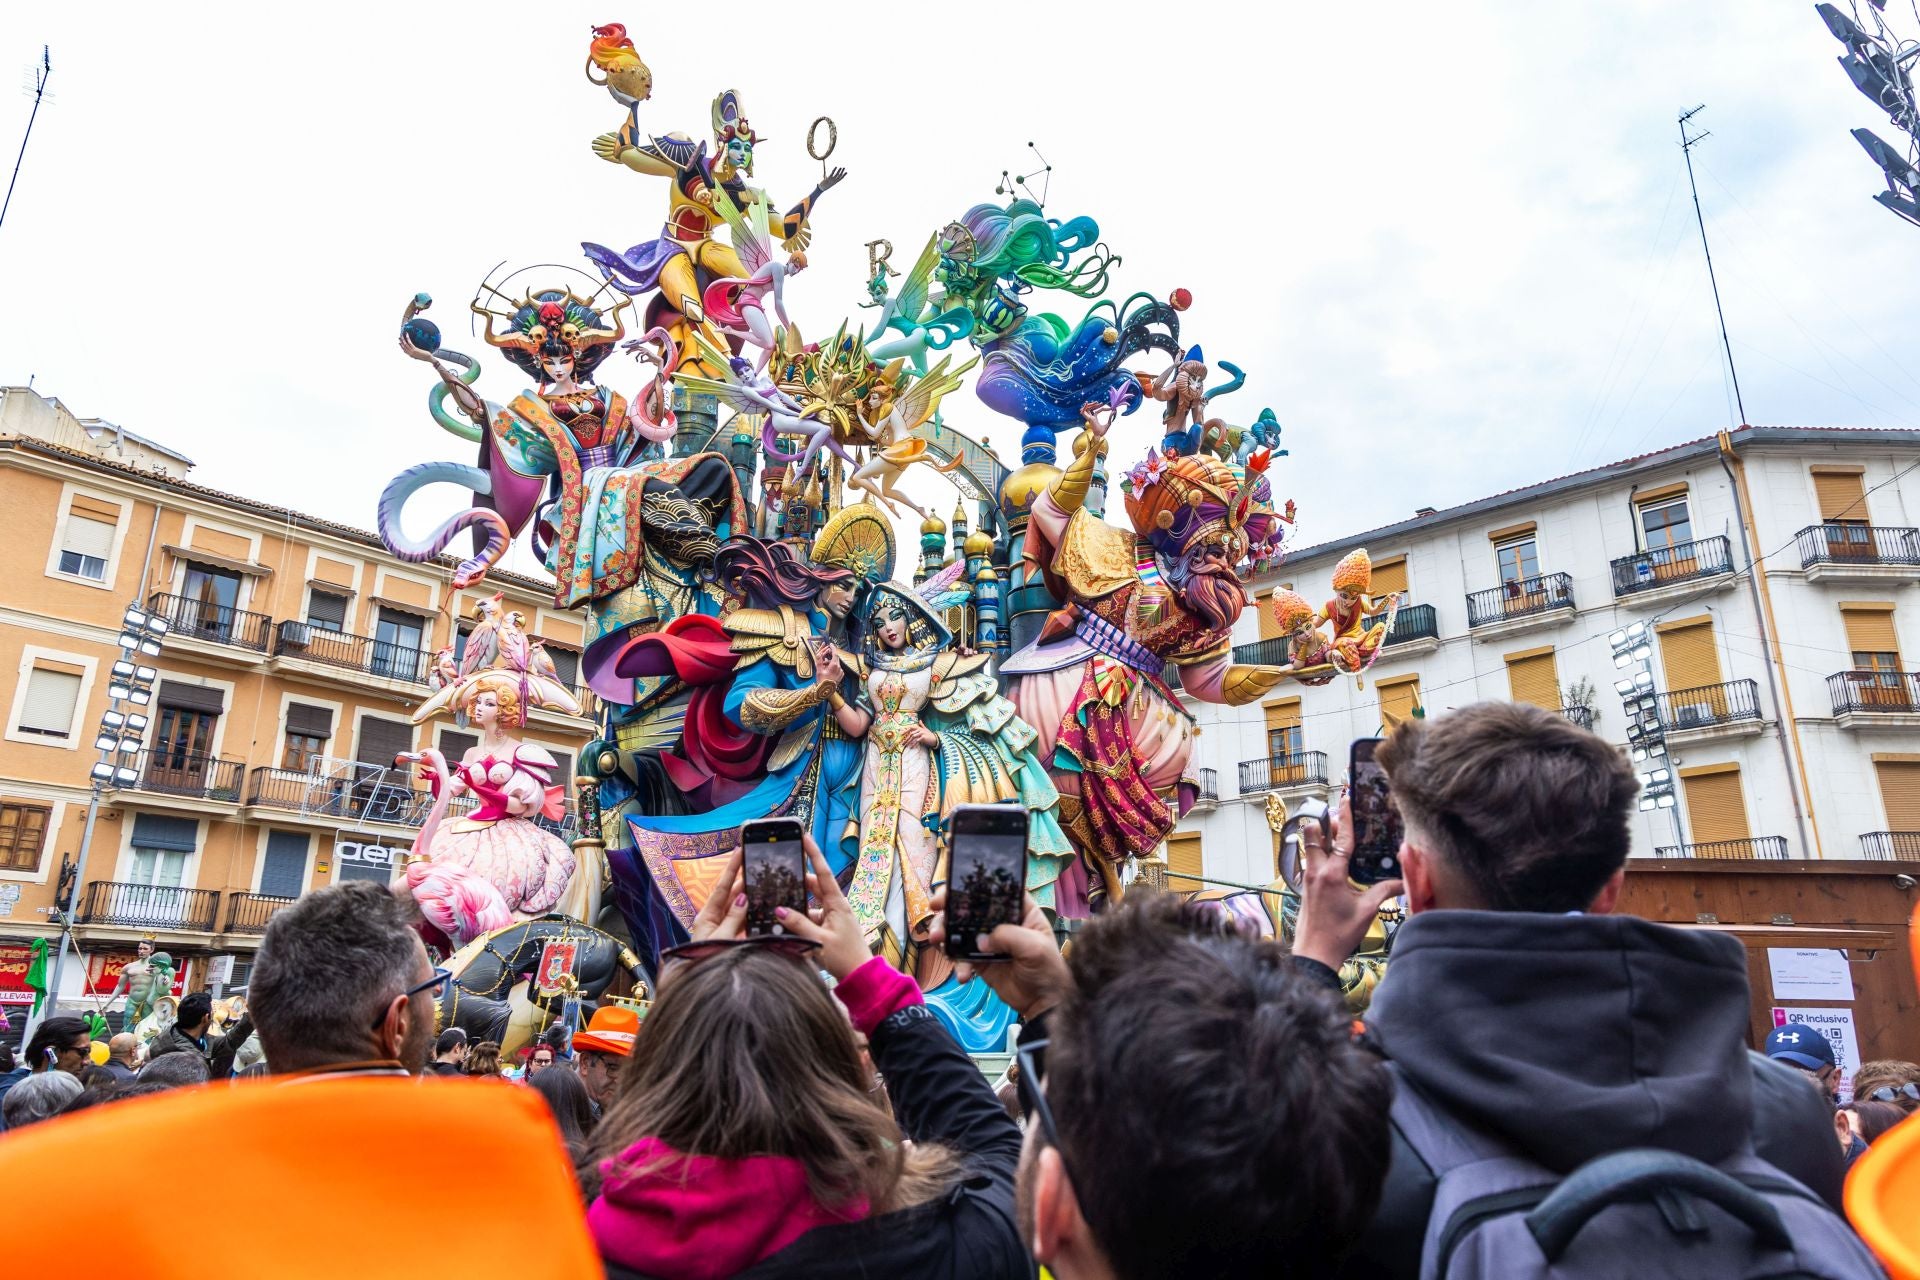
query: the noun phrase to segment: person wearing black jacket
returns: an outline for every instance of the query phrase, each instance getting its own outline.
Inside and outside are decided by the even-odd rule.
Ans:
[[[916,982],[871,954],[858,919],[809,838],[817,916],[782,914],[782,936],[742,939],[745,904],[738,851],[691,930],[693,941],[674,951],[580,1175],[590,1199],[587,1222],[613,1280],[690,1280],[694,1277],[946,1277],[952,1280],[1023,1280],[1034,1272],[1016,1227],[1013,1184],[1022,1138],[971,1059],[922,1003]],[[892,1115],[860,1061],[855,1029],[867,1034],[874,1066],[886,1079]],[[818,976],[823,968],[837,980],[831,995]]]
[[[251,1014],[244,1015],[222,1036],[209,1042],[206,1034],[211,1024],[212,996],[202,991],[188,994],[180,1001],[176,1023],[156,1037],[149,1050],[148,1061],[176,1052],[192,1052],[202,1057],[207,1064],[210,1080],[224,1081],[231,1075],[234,1056],[253,1032]]]
[[[1402,1081],[1460,1126],[1485,1133],[1560,1174],[1598,1155],[1634,1147],[1669,1149],[1713,1164],[1748,1146],[1839,1211],[1842,1167],[1830,1109],[1791,1071],[1748,1051],[1749,995],[1745,951],[1732,937],[1613,915],[1625,875],[1635,778],[1621,752],[1555,714],[1524,704],[1484,703],[1400,727],[1378,752],[1406,828],[1400,856],[1410,917],[1395,936],[1391,959],[1366,1016],[1369,1039],[1391,1059]],[[1307,885],[1294,947],[1296,962],[1328,975],[1360,940],[1376,902],[1346,878],[1351,836],[1344,805],[1331,842],[1310,822],[1303,841]],[[1416,1277],[1437,1180],[1395,1126],[1391,1166],[1380,1207],[1343,1277]]]

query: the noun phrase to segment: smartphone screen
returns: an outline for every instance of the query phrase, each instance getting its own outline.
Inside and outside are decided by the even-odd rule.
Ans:
[[[977,938],[1002,924],[1017,923],[1023,918],[1029,816],[1024,807],[1013,805],[961,805],[954,810],[949,825],[949,867],[945,924],[947,954],[953,958],[979,961],[1000,958],[977,949]]]
[[[1351,879],[1358,884],[1374,884],[1400,875],[1399,852],[1403,839],[1403,824],[1385,772],[1375,757],[1381,738],[1363,738],[1353,742],[1350,755],[1349,798],[1355,843],[1348,870]]]
[[[745,892],[747,897],[746,932],[751,936],[785,932],[776,922],[775,909],[783,906],[795,912],[807,910],[806,861],[800,821],[789,818],[766,818],[743,823],[741,830]]]

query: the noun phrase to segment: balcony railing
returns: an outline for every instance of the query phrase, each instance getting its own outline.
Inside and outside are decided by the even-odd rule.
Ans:
[[[304,621],[284,620],[275,628],[273,653],[278,656],[294,657],[375,676],[425,684],[430,656],[425,650],[318,627]]]
[[[1860,836],[1863,857],[1872,860],[1920,861],[1920,831],[1886,831],[1867,833]]]
[[[243,761],[219,758],[197,753],[181,752],[162,747],[143,750],[134,757],[133,767],[137,770],[138,780],[130,786],[133,790],[239,804],[245,765]]]
[[[1566,705],[1561,708],[1562,715],[1572,723],[1590,731],[1594,728],[1596,718],[1593,708],[1583,705]]]
[[[1920,566],[1920,529],[1908,527],[1879,527],[1861,523],[1826,523],[1800,530],[1795,539],[1804,569],[1825,564]]]
[[[1834,715],[1853,713],[1866,714],[1910,713],[1920,707],[1920,673],[1873,670],[1850,670],[1829,676],[1827,681]]]
[[[1239,762],[1239,788],[1241,793],[1248,794],[1300,785],[1325,785],[1327,781],[1327,754],[1320,751],[1305,751],[1284,756]]]
[[[1217,801],[1219,797],[1218,775],[1216,769],[1204,768],[1197,771],[1197,793],[1201,800]]]
[[[1671,859],[1688,858],[1707,860],[1786,860],[1789,854],[1785,837],[1770,836],[1740,840],[1696,843],[1656,847],[1656,857]]]
[[[1384,643],[1389,646],[1416,640],[1438,638],[1437,612],[1434,606],[1427,604],[1401,605],[1395,615],[1394,622],[1387,634]]]
[[[1473,627],[1547,613],[1559,609],[1574,609],[1571,577],[1566,572],[1506,581],[1502,586],[1470,594],[1467,598],[1469,623]]]
[[[268,615],[245,611],[175,594],[155,593],[149,599],[148,610],[168,620],[172,637],[195,639],[230,645],[261,652],[266,651],[272,620]]]
[[[294,898],[243,892],[228,893],[225,933],[256,934],[263,933],[268,924],[277,913],[294,902]]]
[[[1749,679],[1660,693],[1657,698],[1660,720],[1668,732],[1678,732],[1761,720],[1761,713],[1756,681]]]
[[[1723,535],[1661,547],[1612,561],[1613,590],[1617,598],[1672,584],[1732,573],[1729,539]]]
[[[410,786],[403,771],[361,765],[352,774],[319,774],[261,766],[252,769],[247,792],[246,804],[354,822],[372,822],[409,826],[420,826],[431,804],[431,793]]]
[[[220,895],[217,891],[181,887],[122,882],[92,881],[87,885],[76,923],[82,925],[100,925],[212,932]]]

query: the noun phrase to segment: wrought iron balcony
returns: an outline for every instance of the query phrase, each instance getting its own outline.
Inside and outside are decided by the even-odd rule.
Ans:
[[[298,899],[246,892],[228,893],[228,907],[224,932],[231,934],[262,934],[271,920],[278,912],[294,903]]]
[[[1204,801],[1217,801],[1219,797],[1218,776],[1216,769],[1204,768],[1197,771],[1197,788],[1199,798]]]
[[[1656,847],[1656,857],[1671,859],[1688,858],[1707,860],[1788,860],[1787,840],[1783,837],[1769,836],[1741,840],[1695,843]]]
[[[1239,789],[1243,795],[1290,787],[1327,784],[1327,754],[1320,751],[1305,751],[1277,757],[1239,762]]]
[[[1616,597],[1623,597],[1677,583],[1729,574],[1733,571],[1729,540],[1724,536],[1715,536],[1646,551],[1611,561],[1613,588]]]
[[[1562,715],[1571,722],[1590,731],[1594,728],[1596,718],[1593,708],[1583,705],[1566,705],[1561,708]]]
[[[1920,566],[1920,529],[1908,527],[1878,527],[1863,523],[1826,523],[1807,527],[1798,532],[1795,541],[1805,570],[1821,565],[1859,565]]]
[[[1657,698],[1660,720],[1668,732],[1681,732],[1762,720],[1756,680],[1744,679],[1723,683],[1661,693]]]
[[[259,766],[251,769],[246,804],[356,823],[367,822],[419,827],[430,807],[431,793],[412,787],[403,771],[347,762],[337,771],[316,773]]]
[[[430,655],[425,650],[318,627],[303,621],[283,620],[274,631],[273,652],[275,656],[295,658],[378,677],[420,684],[426,684]]]
[[[1504,582],[1501,586],[1469,594],[1467,599],[1470,628],[1547,613],[1561,609],[1573,610],[1574,606],[1571,576],[1565,573],[1555,573]]]
[[[1863,857],[1870,860],[1909,861],[1920,861],[1920,831],[1884,831],[1864,834],[1860,836]]]
[[[1827,680],[1834,715],[1859,714],[1911,714],[1920,708],[1920,673],[1874,670],[1851,670],[1830,675]]]
[[[172,638],[201,640],[263,652],[267,649],[272,620],[270,616],[217,605],[206,601],[169,593],[155,593],[148,600],[148,610],[168,621]]]
[[[132,760],[139,779],[125,789],[239,804],[245,762],[159,747],[140,751]]]
[[[205,932],[212,932],[220,896],[217,891],[182,887],[123,882],[93,881],[87,885],[75,923],[81,925],[98,925]]]
[[[1385,637],[1384,644],[1388,646],[1424,639],[1438,639],[1437,611],[1434,606],[1427,604],[1401,605],[1396,613],[1393,624]]]

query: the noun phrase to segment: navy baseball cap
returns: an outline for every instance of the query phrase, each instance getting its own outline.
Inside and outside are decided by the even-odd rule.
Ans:
[[[1768,1058],[1780,1060],[1813,1072],[1837,1065],[1831,1044],[1821,1032],[1805,1024],[1788,1023],[1773,1030],[1766,1039],[1765,1054]]]

